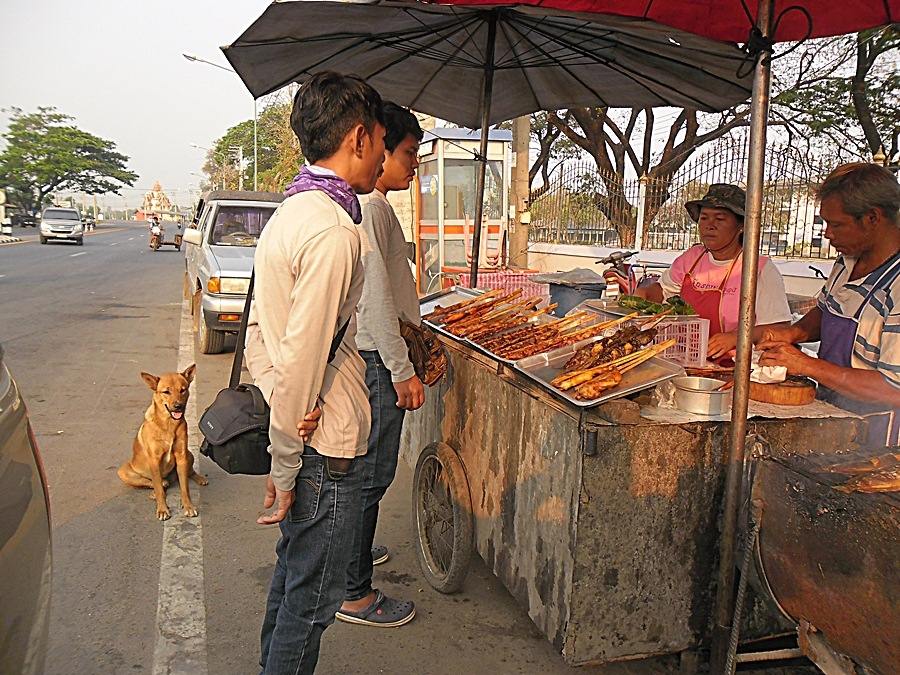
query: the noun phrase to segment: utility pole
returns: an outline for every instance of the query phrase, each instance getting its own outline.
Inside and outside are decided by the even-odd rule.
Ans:
[[[238,181],[238,190],[241,191],[243,190],[243,174],[244,170],[243,161],[243,147],[239,145],[237,148]]]
[[[514,206],[515,212],[509,228],[509,262],[511,267],[524,268],[528,267],[528,246],[530,215],[530,185],[529,174],[530,158],[529,153],[531,116],[521,116],[513,121],[513,148],[514,165],[512,169],[510,192],[510,204]]]

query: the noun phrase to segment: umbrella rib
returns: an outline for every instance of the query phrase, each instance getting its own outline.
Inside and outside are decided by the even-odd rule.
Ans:
[[[520,70],[532,96],[537,109],[542,109],[543,107],[539,99],[532,83],[529,77],[527,68],[520,68]],[[510,50],[515,57],[515,47],[523,41],[521,40],[517,41],[514,45],[508,33],[506,23],[500,23],[500,27],[506,38],[510,43]]]
[[[545,51],[546,56],[555,59],[554,52],[571,51],[566,43],[559,40],[576,30],[585,33],[584,43],[594,40],[602,40],[614,33],[610,30],[596,25],[591,22],[585,21],[580,26],[568,28],[562,35],[554,36],[553,39],[547,38],[548,43],[553,42],[559,46]],[[564,28],[563,24],[551,21],[552,17],[541,17],[536,20],[532,20],[529,30],[525,33],[519,32],[524,38],[515,43],[497,62],[502,63],[507,57],[522,42],[530,38],[530,34],[540,25],[545,24],[555,28]],[[529,60],[523,55],[517,55],[517,61],[523,63]],[[591,33],[584,30],[589,27],[595,27],[600,34]],[[610,47],[615,46],[610,39]],[[523,15],[517,13],[517,17]],[[536,51],[536,48],[528,51]]]
[[[292,75],[282,80],[268,91],[273,91],[281,88],[294,81],[302,74],[311,74],[311,71],[349,51],[353,50],[372,41],[374,36],[370,35],[360,36],[360,37],[351,44],[329,54],[318,61],[297,71]],[[300,42],[325,42],[335,39],[338,34],[331,34],[302,39],[294,38],[279,38],[275,40],[246,42],[240,47],[249,46],[256,46],[282,44],[292,44]],[[413,37],[407,36],[406,41],[420,36],[429,35],[452,28],[459,30],[458,23],[447,22],[435,27],[429,27],[423,24],[421,31],[415,31]],[[446,35],[442,35],[426,48],[437,44],[446,39]],[[403,33],[396,32],[388,36],[398,39],[403,39]],[[401,61],[409,58],[413,54],[405,54]],[[455,55],[461,49],[457,48]]]
[[[603,96],[581,78],[573,72],[563,63],[556,59],[562,69],[570,76],[596,97],[603,106],[607,105]],[[523,35],[519,30],[516,22],[511,21],[508,25],[534,46],[534,48],[543,53],[546,57],[550,58],[542,47],[537,45],[527,36]]]
[[[418,54],[420,52],[412,52],[401,55],[401,57],[371,73],[366,77],[376,77],[387,70],[394,67],[399,64]],[[473,38],[469,34],[469,38],[461,45],[457,47],[456,51],[449,55],[443,65],[454,58],[459,51],[462,50],[466,43]],[[433,46],[447,39],[448,36],[439,36],[435,41],[428,45],[423,47],[420,51],[429,49]],[[458,32],[462,29],[462,25],[458,24],[454,33]],[[430,83],[437,74],[438,71],[436,71],[428,81]],[[415,100],[421,95],[420,91]]]
[[[467,23],[475,23],[483,20],[479,13],[470,13],[469,17],[464,18],[457,12],[455,8],[448,6],[455,21],[446,24],[447,27],[458,26],[465,30],[470,40],[474,40],[474,36],[468,32]],[[412,19],[420,24],[424,29],[430,33],[436,32],[430,27],[422,21],[407,7],[402,10]],[[484,62],[484,56],[476,42],[473,41],[473,46],[478,53],[476,59],[474,55],[465,53],[475,61]],[[440,16],[446,16],[442,12]]]
[[[475,36],[469,32],[468,27],[462,22],[463,27],[472,43],[472,45],[478,53],[481,62],[484,63],[485,59],[486,59],[485,55],[480,48],[475,40]],[[450,6],[451,12],[456,18],[461,18],[454,7]],[[475,15],[482,21],[484,21],[483,17],[479,15]]]
[[[510,48],[495,61],[498,63],[502,63],[507,58],[510,53],[515,53],[515,48],[527,39],[527,35],[523,35],[521,39],[514,43],[510,43]],[[543,17],[539,20],[542,21],[548,17]],[[521,58],[518,59],[521,60]]]
[[[439,73],[441,69],[440,65],[428,78],[412,99],[408,107],[413,108],[424,92]],[[449,57],[447,61],[454,57],[456,53],[463,49],[468,42],[474,39],[470,34],[466,41],[458,46],[456,52]]]
[[[630,72],[618,64],[613,61],[608,61],[604,64],[615,70],[641,87],[658,99],[664,104],[668,104],[660,95],[655,92],[646,84],[642,82]],[[651,76],[644,75],[643,77],[665,90],[676,93],[689,99],[694,102],[702,109],[709,109],[709,105],[696,97],[677,90],[673,87],[663,83]],[[648,55],[681,65],[685,65],[681,61],[649,52],[629,45],[622,45],[646,55]],[[571,45],[572,49],[580,52],[585,56],[591,57],[592,53],[575,45]],[[732,84],[733,83],[708,72],[701,68],[699,70],[705,74]],[[536,32],[543,35],[542,31],[536,28]]]

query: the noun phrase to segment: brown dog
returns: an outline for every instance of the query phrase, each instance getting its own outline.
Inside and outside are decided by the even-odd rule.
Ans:
[[[200,485],[207,485],[208,480],[194,470],[194,455],[188,450],[187,435],[187,426],[184,415],[196,366],[192,365],[180,373],[167,373],[159,377],[145,372],[140,373],[143,379],[154,392],[152,402],[145,414],[143,422],[134,441],[132,458],[118,469],[118,475],[126,485],[138,488],[152,488],[156,502],[156,515],[159,520],[167,520],[171,515],[166,503],[165,490],[169,484],[167,477],[177,468],[183,510],[186,516],[193,517],[198,513],[190,498],[188,479],[192,479]]]

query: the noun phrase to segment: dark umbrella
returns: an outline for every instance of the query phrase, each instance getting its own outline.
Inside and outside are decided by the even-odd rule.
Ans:
[[[749,75],[737,75],[746,56],[733,45],[716,42],[647,21],[535,8],[457,7],[398,1],[359,3],[297,0],[273,3],[234,43],[222,50],[253,95],[258,97],[327,69],[357,74],[397,103],[468,127],[481,129],[471,283],[476,284],[483,211],[483,196],[489,125],[542,109],[597,105],[633,107],[673,106],[712,111],[725,109],[750,97]]]

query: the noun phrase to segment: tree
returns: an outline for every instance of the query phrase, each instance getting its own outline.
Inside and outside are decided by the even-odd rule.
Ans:
[[[31,214],[37,213],[54,192],[67,190],[84,192],[90,194],[118,193],[122,187],[133,185],[138,176],[126,168],[128,157],[116,151],[116,144],[74,127],[72,117],[59,112],[53,107],[39,107],[35,113],[25,113],[20,109],[12,107],[9,125],[3,137],[8,145],[0,156],[0,183],[7,188],[10,202]]]
[[[784,59],[774,59],[774,91],[772,101],[772,125],[783,128],[792,140],[837,145],[846,153],[848,144],[860,157],[872,154],[882,142],[896,151],[900,129],[900,78],[890,64],[898,52],[898,33],[894,26],[863,33],[801,44]],[[649,224],[669,197],[668,190],[676,173],[702,145],[731,134],[748,123],[749,109],[745,103],[718,114],[705,114],[689,109],[678,110],[671,119],[658,121],[653,109],[580,108],[546,113],[546,121],[560,133],[556,136],[537,120],[533,131],[552,145],[539,158],[551,156],[558,139],[566,139],[595,160],[601,189],[595,195],[596,204],[617,230],[623,245],[633,245],[637,222],[637,209],[624,192],[626,173],[647,177],[652,189],[648,190],[643,223]],[[545,168],[550,159],[542,159]]]
[[[804,73],[814,69],[818,63],[825,62],[825,68],[820,68],[820,76],[799,87],[790,82],[778,97],[781,115],[797,130],[827,144],[851,149],[862,156],[872,156],[883,146],[893,157],[900,149],[900,75],[897,71],[897,56],[900,51],[900,29],[895,25],[835,38],[826,42],[818,53],[802,54],[791,63],[801,83]]]
[[[258,155],[258,184],[260,190],[282,191],[297,172],[304,159],[298,141],[290,126],[291,101],[276,96],[268,100],[258,117],[257,125]],[[253,120],[246,120],[228,129],[222,137],[217,140],[207,157],[203,169],[213,185],[224,184],[229,187],[237,187],[237,175],[231,147],[238,146],[242,148],[245,160],[243,183],[245,187],[253,185]]]
[[[562,134],[562,126],[550,123],[549,116],[555,114],[544,111],[539,111],[531,116],[531,137],[537,142],[539,150],[537,156],[530,166],[529,173],[530,186],[533,186],[536,178],[540,175],[542,182],[541,187],[536,190],[532,189],[531,200],[538,199],[549,186],[550,182],[550,175],[556,167],[571,159],[576,159],[580,154],[580,148],[567,137]],[[564,123],[568,124],[568,113],[564,118]]]

